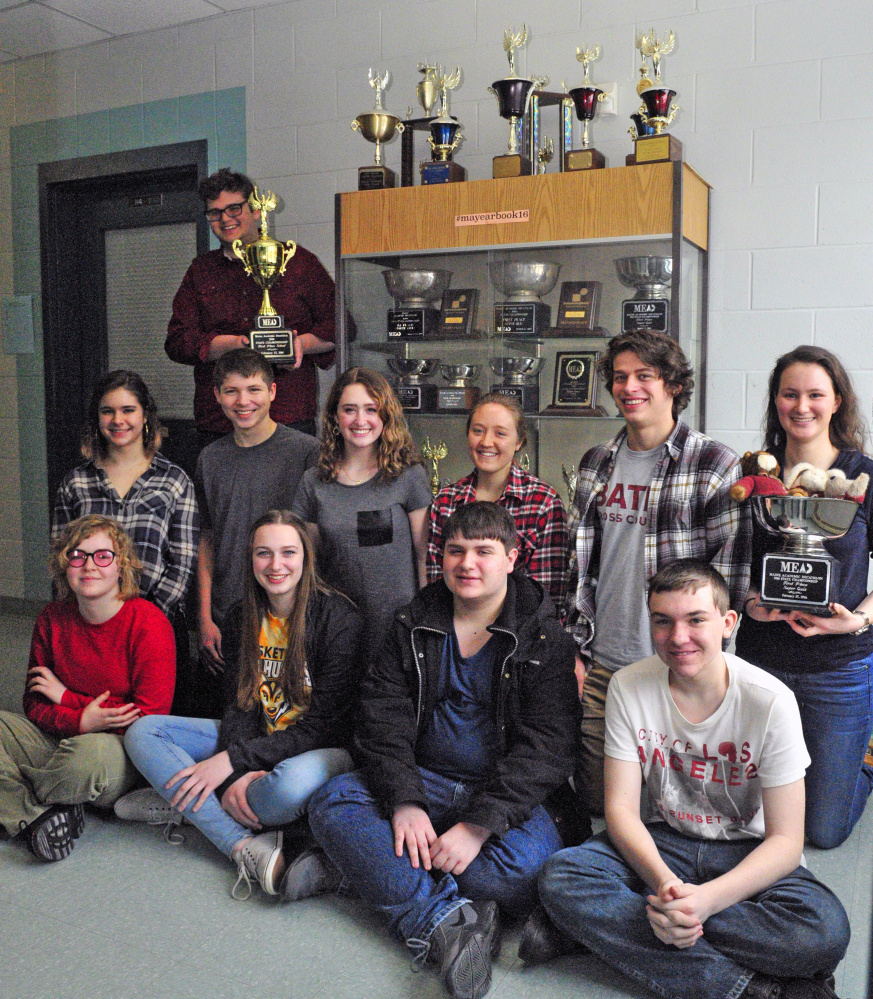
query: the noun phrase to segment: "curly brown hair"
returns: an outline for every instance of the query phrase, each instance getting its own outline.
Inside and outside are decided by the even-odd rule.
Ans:
[[[764,448],[769,451],[785,447],[786,435],[780,423],[776,406],[776,401],[783,373],[792,364],[817,364],[827,373],[832,383],[835,394],[840,397],[840,405],[831,418],[828,429],[831,444],[839,450],[856,450],[864,452],[868,434],[866,423],[860,411],[857,398],[849,375],[838,357],[826,349],[811,345],[801,345],[778,358],[768,381],[768,401],[763,423]]]
[[[336,479],[345,454],[344,441],[339,430],[337,416],[340,399],[346,387],[359,383],[376,404],[383,427],[377,446],[376,453],[381,478],[387,482],[394,482],[407,467],[421,463],[421,459],[410,433],[400,404],[391,386],[383,375],[371,369],[355,366],[347,370],[337,379],[326,401],[321,420],[322,427],[320,451],[316,471],[318,479],[327,483]]]
[[[69,564],[68,556],[88,538],[101,531],[105,531],[111,539],[119,571],[119,595],[122,600],[128,600],[139,595],[139,582],[142,566],[132,540],[116,520],[102,515],[88,515],[69,522],[51,542],[48,564],[50,576],[60,601],[73,596],[66,575]]]
[[[228,167],[223,167],[199,183],[198,194],[204,203],[218,199],[225,191],[232,193],[239,193],[245,202],[255,189],[252,181],[247,175],[233,171]]]
[[[674,420],[686,408],[690,400],[694,386],[693,370],[677,340],[667,334],[653,331],[636,331],[617,335],[609,341],[606,354],[598,362],[599,372],[611,392],[614,375],[614,362],[620,353],[629,352],[634,354],[645,364],[657,370],[666,387],[674,392],[672,412]]]

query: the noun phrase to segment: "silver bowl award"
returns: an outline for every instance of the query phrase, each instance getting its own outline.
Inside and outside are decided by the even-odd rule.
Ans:
[[[855,501],[826,497],[779,496],[775,497],[753,497],[751,503],[756,522],[769,534],[781,537],[782,541],[778,551],[764,556],[761,584],[761,602],[768,607],[805,611],[813,615],[830,616],[829,604],[839,601],[839,562],[825,550],[824,542],[844,536],[851,526],[858,511],[858,505]]]
[[[539,413],[539,386],[538,375],[545,360],[540,357],[520,356],[490,357],[489,364],[493,373],[504,380],[492,386],[493,390],[502,394],[516,398],[525,413]]]
[[[480,395],[479,388],[471,384],[479,372],[479,365],[464,363],[441,363],[439,366],[441,375],[448,383],[448,387],[438,389],[438,411],[451,413],[458,412],[468,412],[476,403]]]
[[[387,289],[395,300],[395,307],[387,313],[387,334],[389,340],[408,340],[421,339],[437,331],[439,323],[439,310],[436,306],[449,286],[453,272],[444,270],[404,269],[387,269],[382,272]]]
[[[625,286],[636,288],[635,298],[622,302],[622,333],[646,330],[669,333],[669,301],[667,294],[672,282],[673,262],[671,257],[653,256],[635,256],[615,259],[619,279]]]
[[[551,307],[543,302],[541,296],[549,293],[555,287],[562,265],[547,261],[508,261],[504,262],[492,262],[489,266],[491,282],[507,299],[494,305],[494,332],[505,336],[526,337],[536,337],[551,325]]]
[[[437,386],[424,380],[433,374],[439,362],[439,358],[407,358],[391,356],[387,358],[388,366],[398,379],[395,389],[398,398],[404,410],[416,412],[434,412],[437,400]]]

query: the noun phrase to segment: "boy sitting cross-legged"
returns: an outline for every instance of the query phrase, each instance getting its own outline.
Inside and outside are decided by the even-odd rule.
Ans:
[[[388,918],[390,928],[424,959],[436,964],[450,995],[478,999],[491,985],[491,958],[499,948],[498,905],[514,917],[527,915],[536,902],[536,879],[543,862],[563,844],[558,829],[543,804],[572,774],[578,724],[573,641],[560,629],[551,600],[538,583],[512,572],[517,554],[516,528],[510,513],[493,503],[476,502],[461,506],[445,523],[443,578],[424,589],[412,603],[398,611],[383,654],[373,660],[363,687],[356,745],[364,769],[329,782],[310,802],[310,825],[325,852],[305,853],[290,867],[283,886],[286,898],[299,898],[337,887],[342,879]]]
[[[684,999],[823,999],[835,996],[832,973],[849,945],[849,925],[840,901],[801,864],[804,829],[804,772],[809,763],[795,697],[778,679],[721,649],[737,621],[723,577],[707,563],[683,559],[658,571],[649,584],[649,610],[655,655],[619,671],[610,682],[606,705],[606,834],[550,858],[540,877],[540,899],[557,929],[660,996]],[[642,781],[653,818],[645,825],[639,809]]]

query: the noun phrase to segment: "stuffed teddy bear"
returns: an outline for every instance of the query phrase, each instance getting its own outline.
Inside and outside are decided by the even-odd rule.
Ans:
[[[804,461],[786,471],[784,479],[788,495],[801,496],[821,496],[852,500],[859,503],[864,501],[869,483],[869,474],[863,473],[851,481],[840,469],[821,470]]]
[[[730,497],[741,503],[752,496],[778,496],[785,495],[786,490],[779,477],[780,467],[774,456],[764,451],[745,452],[741,460],[742,477],[730,488]]]

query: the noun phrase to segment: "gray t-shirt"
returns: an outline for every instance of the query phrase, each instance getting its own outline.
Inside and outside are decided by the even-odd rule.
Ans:
[[[394,482],[384,482],[380,475],[358,486],[319,481],[314,468],[306,472],[294,502],[293,510],[306,521],[317,525],[320,536],[319,568],[327,581],[354,601],[365,616],[367,649],[369,654],[379,648],[390,625],[395,610],[411,601],[418,589],[415,557],[408,514],[429,506],[432,498],[427,473],[420,464],[405,469]]]
[[[601,526],[600,566],[595,597],[596,609],[594,634],[591,650],[595,660],[614,670],[653,655],[647,606],[644,550],[648,519],[649,491],[654,471],[663,452],[664,444],[647,451],[631,451],[625,441],[619,449],[611,475],[597,502]]]
[[[195,486],[203,527],[211,531],[214,565],[212,585],[212,612],[219,627],[230,606],[242,598],[245,565],[249,555],[247,550],[248,534],[252,523],[269,509],[290,509],[299,484],[306,470],[316,463],[319,442],[313,437],[279,424],[270,438],[258,445],[247,447],[237,446],[232,433],[207,446],[198,457],[195,478]]]

